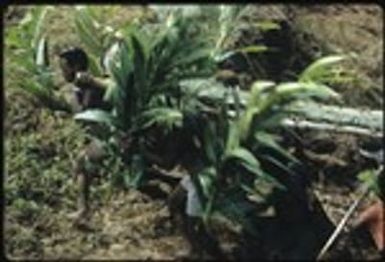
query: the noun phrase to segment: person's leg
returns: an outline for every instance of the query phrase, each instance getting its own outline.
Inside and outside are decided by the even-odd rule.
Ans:
[[[203,257],[205,247],[202,246],[203,243],[201,243],[202,239],[198,228],[199,224],[199,222],[198,218],[193,217],[189,216],[186,215],[184,219],[183,229],[185,237],[188,241],[189,245],[189,256],[192,258],[202,259]]]
[[[224,255],[217,240],[207,231],[205,225],[200,217],[190,216],[186,214],[187,198],[188,192],[184,187],[181,182],[177,187],[172,193],[169,198],[169,207],[171,215],[173,222],[178,224],[183,236],[187,241],[189,245],[189,251],[188,258],[193,259],[198,259],[203,258],[204,253],[210,254],[209,255],[214,258],[223,258]],[[180,221],[176,221],[177,218]]]
[[[199,240],[198,236],[196,234],[196,220],[186,214],[187,192],[180,183],[174,190],[171,194],[168,200],[168,205],[170,212],[171,219],[173,224],[177,226],[181,232],[183,237],[187,240],[189,247],[187,254],[184,254],[183,257],[192,258],[197,258],[201,257],[201,250],[197,244]]]
[[[74,220],[74,224],[78,225],[80,224],[84,224],[88,217],[89,213],[89,194],[90,180],[90,176],[86,167],[87,166],[86,161],[87,161],[85,153],[84,154],[84,150],[80,155],[76,161],[74,171],[74,178],[76,183],[77,197],[77,210],[68,216]]]
[[[96,175],[96,165],[101,161],[104,156],[104,152],[102,147],[95,141],[90,141],[85,147],[78,158],[75,165],[74,171],[77,184],[78,196],[77,203],[78,209],[76,213],[72,215],[76,223],[86,223],[88,220],[90,212],[90,188],[92,181],[92,177]]]
[[[168,198],[168,206],[170,213],[170,215],[174,223],[178,223],[177,220],[182,218],[184,216],[185,212],[185,208],[187,197],[187,192],[183,187],[181,184],[178,184],[174,190],[173,190]]]
[[[78,188],[79,192],[78,199],[78,206],[79,214],[80,216],[84,216],[86,217],[89,213],[89,202],[90,182],[90,176],[87,172],[83,172],[77,175],[78,183]]]
[[[204,250],[208,255],[214,258],[223,258],[225,257],[218,240],[211,234],[208,231],[205,225],[202,220],[203,219],[197,218],[196,219],[196,233],[198,238],[198,242],[201,246],[199,248]]]

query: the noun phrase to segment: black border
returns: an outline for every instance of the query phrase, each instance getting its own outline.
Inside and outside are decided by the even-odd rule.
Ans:
[[[121,5],[135,5],[158,4],[176,4],[180,5],[187,4],[222,4],[220,3],[232,4],[243,3],[236,1],[171,1],[112,1],[107,2],[83,1],[76,2],[72,1],[63,1],[58,2],[54,1],[38,1],[18,0],[11,3],[9,2],[1,6],[1,18],[1,37],[2,47],[4,44],[4,35],[5,19],[4,15],[8,6],[11,5],[75,5],[83,4],[104,5],[108,4]],[[378,5],[382,10],[383,22],[384,20],[384,7],[382,6],[380,1],[370,0],[342,0],[338,1],[328,0],[317,1],[303,0],[290,0],[286,1],[268,0],[263,1],[257,1],[251,2],[257,4],[293,4],[302,6],[317,5],[346,4]],[[3,120],[1,123],[1,127],[2,137],[3,137],[1,150],[2,156],[5,154],[4,135],[5,103],[5,97],[4,92],[5,88],[4,83],[4,59],[5,55],[1,47],[2,61],[2,69],[0,73],[2,87],[0,96],[1,100],[1,116]],[[3,156],[3,162],[1,168],[1,173],[2,187],[0,188],[1,198],[0,197],[1,205],[1,222],[0,230],[2,238],[2,243],[1,250],[5,251],[4,248],[6,239],[4,237],[4,211],[5,207],[4,194],[4,185],[5,163]],[[11,261],[6,257],[4,252],[1,252],[1,261]],[[79,261],[75,259],[56,259],[55,261]],[[383,62],[385,53],[384,42],[385,40],[383,35]],[[110,260],[113,261],[142,261],[140,260]],[[382,112],[385,112],[385,105],[383,104]],[[99,261],[97,260],[81,260],[84,261]],[[385,92],[383,87],[383,97],[385,97]],[[19,261],[30,261],[28,260],[16,260]],[[383,146],[385,143],[383,135]],[[50,260],[42,260],[45,261],[52,261]],[[385,188],[381,189],[385,191]]]

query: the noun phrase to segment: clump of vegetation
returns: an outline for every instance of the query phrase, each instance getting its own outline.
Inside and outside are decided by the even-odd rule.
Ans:
[[[39,6],[31,8],[23,19],[19,24],[8,27],[6,31],[6,39],[5,44],[7,55],[6,71],[7,79],[12,79],[17,82],[13,85],[31,94],[44,104],[53,109],[69,109],[65,102],[59,99],[53,94],[56,87],[53,80],[55,74],[50,66],[49,55],[49,39],[44,33],[44,19],[51,8]]]
[[[134,25],[125,32],[125,37],[118,42],[119,49],[107,67],[112,75],[112,83],[109,87],[108,97],[114,107],[111,112],[96,110],[89,110],[78,114],[75,118],[80,120],[95,121],[110,126],[113,135],[124,133],[138,142],[132,144],[130,167],[124,172],[127,185],[139,186],[144,175],[146,143],[148,139],[142,131],[152,128],[157,128],[169,130],[173,128],[186,129],[187,122],[182,120],[189,115],[206,115],[209,107],[216,117],[206,117],[204,133],[195,135],[202,138],[202,155],[205,155],[203,168],[192,175],[195,185],[200,193],[200,198],[205,210],[204,218],[207,223],[213,211],[232,206],[237,215],[231,214],[232,218],[242,218],[238,201],[247,199],[246,194],[259,192],[254,187],[261,178],[277,184],[275,178],[260,166],[257,148],[263,146],[279,152],[289,159],[295,161],[293,157],[276,143],[273,130],[281,126],[281,120],[288,114],[290,103],[315,97],[322,98],[339,97],[336,93],[321,83],[330,78],[332,65],[344,58],[336,57],[318,61],[305,70],[298,82],[278,84],[271,82],[256,82],[252,87],[246,104],[241,105],[241,98],[239,93],[234,90],[232,98],[235,109],[235,120],[228,117],[234,112],[228,106],[228,97],[218,97],[218,93],[227,93],[224,86],[214,84],[214,92],[205,96],[206,105],[194,86],[194,79],[212,75],[215,68],[215,60],[218,55],[217,51],[223,40],[213,46],[199,34],[199,28],[190,27],[190,18],[177,9],[170,13],[165,22],[151,28]],[[267,159],[280,167],[285,165],[271,157],[264,155]],[[183,90],[180,85],[190,79],[190,83]],[[207,100],[215,101],[214,105],[207,104]],[[221,39],[228,30],[223,29]],[[123,153],[117,149],[116,154]]]
[[[183,111],[189,111],[193,110],[182,103],[181,92],[179,86],[179,82],[184,79],[208,76],[214,72],[214,62],[210,57],[210,51],[202,36],[198,35],[190,25],[190,21],[179,13],[175,13],[168,18],[168,20],[151,28],[134,24],[124,32],[123,38],[116,43],[118,50],[110,63],[105,65],[107,70],[111,75],[112,80],[105,95],[111,102],[113,109],[109,112],[98,110],[90,110],[79,114],[74,118],[105,123],[110,126],[113,133],[125,133],[125,137],[145,130],[155,125],[169,129],[175,126],[180,126],[183,118]],[[146,139],[136,138],[136,150],[144,150]],[[143,162],[143,152],[132,159]],[[95,57],[100,58],[95,51]]]
[[[222,6],[217,10],[208,10],[217,14],[217,23],[221,24],[220,34],[216,41],[206,40],[203,33],[207,33],[208,28],[201,28],[192,22],[195,16],[185,12],[182,8],[167,13],[167,20],[151,25],[141,25],[133,23],[116,37],[117,31],[108,27],[103,29],[91,8],[83,7],[75,9],[75,22],[77,31],[91,58],[91,72],[98,76],[103,74],[103,66],[105,73],[109,73],[111,77],[105,97],[113,106],[112,111],[89,110],[76,115],[74,119],[98,122],[110,126],[110,134],[107,140],[112,155],[120,155],[122,160],[128,157],[121,154],[130,154],[129,169],[120,167],[127,185],[138,186],[144,174],[147,140],[144,131],[153,128],[169,130],[175,128],[184,129],[186,116],[205,114],[205,110],[211,106],[200,99],[199,94],[188,87],[182,90],[181,82],[198,78],[207,78],[215,72],[218,56],[227,57],[236,52],[264,51],[264,48],[256,46],[223,53],[225,41],[234,30],[229,21],[239,17],[243,9],[238,6]],[[216,122],[218,118],[207,118],[208,129],[204,131],[205,138],[202,142],[208,162],[203,172],[207,184],[195,183],[202,192],[206,192],[206,196],[201,195],[202,202],[212,207],[216,194],[213,185],[220,182],[211,181],[208,186],[207,181],[219,178],[224,165],[244,166],[247,171],[264,178],[267,173],[259,168],[259,163],[252,150],[258,143],[269,145],[290,158],[289,154],[277,145],[269,130],[280,125],[280,121],[285,115],[284,107],[290,102],[308,97],[336,95],[328,88],[315,82],[315,77],[325,77],[329,63],[320,62],[306,70],[298,82],[278,85],[271,82],[256,82],[252,88],[250,97],[242,112],[239,93],[234,93],[233,98],[236,110],[236,121],[228,119],[229,110],[227,106],[220,108],[214,105],[213,111],[220,112],[220,125]],[[121,151],[119,140],[122,134],[126,137],[131,137],[131,152]],[[216,92],[204,98],[218,103],[218,96],[213,94],[226,89],[216,83]],[[116,53],[111,57],[105,57],[106,50],[112,45],[116,45]],[[44,19],[45,9],[37,9],[38,16],[33,21]],[[39,50],[46,53],[45,38],[41,38]],[[253,187],[242,181],[235,190]],[[219,97],[219,103],[227,103],[227,98]],[[32,52],[37,44],[33,44],[27,51]],[[42,64],[44,69],[48,66],[47,62]],[[341,58],[337,58],[330,62],[337,62]],[[42,85],[46,90],[50,90],[46,85]],[[40,76],[40,70],[34,74]],[[41,28],[33,24],[35,29]],[[104,60],[103,65],[99,61]],[[245,179],[249,182],[254,180]]]

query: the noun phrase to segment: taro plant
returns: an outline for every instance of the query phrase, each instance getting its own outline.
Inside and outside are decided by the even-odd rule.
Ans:
[[[111,114],[114,119],[118,129],[126,130],[134,127],[140,114],[147,109],[153,109],[159,106],[164,106],[170,108],[177,107],[180,99],[179,83],[182,79],[209,76],[215,68],[215,64],[208,56],[210,49],[205,46],[205,42],[202,37],[196,37],[190,29],[189,22],[177,12],[155,28],[148,29],[145,25],[141,28],[135,25],[128,29],[124,38],[117,43],[118,48],[114,57],[107,66],[113,80],[107,91],[107,96],[115,107]],[[169,112],[163,109],[158,112]]]
[[[9,79],[14,82],[16,86],[31,94],[36,97],[46,105],[54,109],[66,109],[68,108],[65,102],[55,97],[54,93],[55,85],[53,81],[54,72],[50,66],[48,38],[44,35],[43,28],[43,22],[50,7],[35,6],[30,8],[25,16],[18,25],[14,25],[7,28],[5,42],[7,58],[6,74]]]
[[[103,57],[107,50],[115,40],[115,35],[118,34],[118,31],[107,25],[103,25],[101,21],[101,17],[100,12],[98,14],[97,9],[90,6],[76,6],[74,14],[75,30],[88,55],[90,63],[90,69],[91,73],[95,76],[101,76],[105,73],[105,68],[103,68],[103,63],[101,63]]]
[[[239,53],[245,55],[252,53],[258,53],[267,51],[269,48],[261,44],[257,45],[248,45],[235,48],[231,48],[234,44],[233,42],[241,37],[242,31],[245,29],[251,28],[264,31],[277,29],[279,26],[273,22],[267,21],[261,21],[254,23],[246,22],[244,18],[250,15],[250,10],[253,10],[247,5],[238,5],[213,5],[209,6],[193,5],[185,5],[181,6],[177,5],[156,5],[150,6],[158,15],[160,19],[166,19],[168,16],[178,12],[183,16],[189,18],[191,22],[189,26],[203,33],[206,40],[209,44],[210,48],[210,55],[218,62],[224,61],[234,54]],[[195,23],[198,19],[201,23]]]
[[[203,144],[205,167],[196,173],[191,175],[203,207],[203,218],[206,224],[208,223],[212,214],[222,214],[234,221],[239,223],[251,230],[251,225],[247,219],[247,213],[251,211],[252,207],[247,199],[247,195],[251,189],[253,184],[263,180],[276,186],[281,187],[281,185],[270,175],[263,170],[258,160],[249,148],[241,143],[241,138],[238,126],[238,121],[229,120],[227,107],[224,102],[217,118],[208,120],[205,126],[202,144]]]
[[[206,157],[206,166],[192,176],[203,206],[203,219],[207,223],[213,214],[222,214],[238,221],[250,230],[250,225],[247,219],[247,212],[252,209],[246,200],[248,195],[261,195],[262,188],[258,188],[261,180],[279,188],[283,189],[284,185],[280,184],[269,171],[264,169],[261,163],[262,159],[270,162],[285,171],[290,172],[280,160],[276,159],[271,152],[275,152],[293,163],[298,161],[276,142],[276,129],[281,128],[282,119],[288,116],[292,105],[295,101],[317,98],[325,99],[338,98],[338,94],[333,91],[327,86],[313,82],[297,82],[277,84],[272,82],[258,81],[252,85],[250,93],[246,96],[241,96],[240,92],[233,92],[233,99],[223,98],[224,103],[219,118],[215,121],[211,120],[206,125],[203,143]],[[226,108],[235,103],[234,109]],[[262,151],[261,148],[268,148],[270,151]]]
[[[115,45],[117,46],[115,54],[105,66],[110,73],[111,81],[106,93],[106,97],[114,107],[111,111],[93,110],[86,111],[76,115],[75,119],[104,123],[111,127],[112,137],[124,133],[126,137],[132,137],[132,143],[131,148],[136,148],[132,154],[131,161],[142,162],[136,166],[143,166],[146,139],[134,135],[140,131],[157,126],[170,128],[179,126],[183,117],[182,98],[179,82],[185,78],[205,77],[213,73],[216,65],[210,56],[210,50],[206,45],[204,38],[190,26],[190,21],[179,12],[175,12],[169,16],[167,20],[154,27],[140,26],[134,24],[124,32],[123,37]],[[136,174],[130,174],[133,180],[137,180]],[[137,174],[143,172],[133,172]]]

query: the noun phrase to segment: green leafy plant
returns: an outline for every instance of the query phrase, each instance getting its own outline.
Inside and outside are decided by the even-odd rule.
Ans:
[[[328,84],[329,83],[341,83],[352,82],[354,78],[352,74],[342,67],[340,63],[357,56],[353,54],[348,56],[346,55],[332,55],[320,58],[309,66],[302,73],[299,77],[299,82],[315,82]]]
[[[55,109],[67,109],[66,103],[55,97],[54,92],[55,86],[53,80],[54,73],[50,66],[49,55],[49,49],[48,39],[43,32],[43,22],[50,7],[35,6],[30,8],[26,15],[19,25],[11,26],[7,31],[5,40],[7,57],[9,61],[7,61],[6,73],[9,79],[14,82],[15,86],[21,88],[36,97],[46,105]]]
[[[203,218],[207,222],[214,213],[224,213],[233,218],[239,217],[244,222],[249,208],[245,208],[242,216],[240,206],[247,207],[247,195],[260,193],[258,186],[261,180],[273,185],[283,188],[268,171],[263,169],[260,163],[262,158],[289,172],[283,163],[268,154],[258,152],[262,148],[267,148],[293,162],[297,160],[277,143],[274,130],[281,127],[281,120],[290,113],[290,107],[293,102],[305,99],[339,97],[336,93],[316,79],[306,76],[319,69],[306,69],[300,81],[291,83],[255,82],[251,88],[251,92],[246,95],[234,89],[231,96],[224,94],[228,91],[222,86],[215,84],[213,88],[202,88],[197,77],[211,76],[214,67],[213,45],[204,41],[200,36],[199,29],[194,28],[180,10],[168,14],[164,22],[152,27],[133,25],[124,32],[124,39],[118,42],[119,47],[115,57],[108,66],[111,73],[112,83],[109,87],[108,95],[113,105],[111,113],[98,110],[87,111],[77,115],[76,119],[105,123],[111,127],[114,135],[118,130],[134,138],[137,131],[155,127],[170,130],[175,127],[183,128],[184,119],[188,113],[200,114],[209,112],[217,117],[209,117],[204,129],[202,145],[205,166],[192,176],[204,208]],[[143,155],[146,145],[144,132],[135,145],[128,162],[135,158],[137,168],[125,172],[127,184],[138,185],[143,177],[144,160]],[[262,47],[248,47],[245,51],[264,51]]]
[[[106,97],[110,98],[115,107],[114,111],[109,116],[105,114],[100,118],[91,116],[90,120],[116,124],[118,129],[140,128],[138,122],[147,127],[153,124],[163,125],[169,128],[173,126],[180,126],[183,110],[188,110],[185,105],[194,103],[181,101],[186,93],[181,94],[180,85],[181,80],[207,76],[214,72],[215,66],[213,51],[214,47],[211,42],[206,40],[206,31],[195,24],[195,16],[186,15],[185,9],[177,8],[167,14],[166,19],[155,26],[139,26],[134,24],[126,30],[124,39],[115,44],[119,50],[115,54],[115,59],[111,59],[107,66],[111,74],[113,81],[108,90]],[[96,27],[97,21],[93,20],[90,10],[80,8],[79,19],[85,22],[79,24],[79,30],[84,32],[85,43],[92,42],[91,36],[100,35],[97,48],[90,45],[89,49],[97,56],[100,56],[104,48],[103,37]],[[232,53],[241,52],[260,52],[266,49],[261,46],[250,46],[232,51]],[[242,8],[233,5],[230,10],[237,9],[239,13]],[[138,116],[147,109],[151,111]],[[84,118],[85,115],[79,115],[78,118]],[[89,37],[86,32],[92,32]],[[95,111],[95,116],[101,114]],[[156,119],[152,118],[157,112]]]
[[[221,5],[217,8],[219,8],[219,15],[217,19],[219,27],[219,34],[216,40],[215,46],[214,51],[213,49],[214,54],[220,53],[226,46],[227,41],[233,34],[240,22],[241,15],[248,10],[242,5]]]
[[[165,6],[155,5],[150,7],[155,10],[160,19],[166,19],[176,13],[188,18],[191,22],[189,27],[194,27],[194,30],[201,32],[209,44],[211,55],[217,62],[222,61],[237,53],[240,53],[244,55],[251,53],[258,53],[267,51],[268,47],[262,45],[254,45],[231,48],[233,42],[240,37],[241,32],[243,29],[252,27],[257,30],[262,30],[264,31],[277,29],[278,25],[270,21],[263,21],[256,23],[246,23],[243,18],[249,14],[250,8],[246,5],[214,5],[210,6],[190,5],[181,6],[177,5]],[[202,22],[198,24],[193,20]]]
[[[284,185],[280,184],[269,171],[264,169],[260,163],[262,159],[270,162],[286,172],[291,173],[290,169],[273,156],[279,154],[292,163],[299,162],[292,155],[279,145],[274,134],[277,129],[281,128],[281,120],[289,114],[290,106],[296,101],[317,98],[327,99],[335,98],[339,95],[326,86],[312,82],[307,83],[299,82],[277,84],[272,82],[258,81],[252,85],[251,91],[244,100],[239,91],[233,90],[233,99],[224,96],[220,117],[216,121],[210,120],[206,125],[203,145],[206,157],[206,166],[195,176],[200,179],[192,179],[198,190],[204,209],[203,219],[207,222],[213,213],[220,213],[246,222],[247,213],[250,208],[246,200],[248,195],[257,195],[262,192],[258,187],[259,179],[283,189]],[[245,207],[243,215],[239,215],[242,209],[236,205]],[[260,151],[261,148],[267,148],[269,153]],[[236,111],[228,107],[233,104]],[[231,209],[238,214],[231,213]]]
[[[104,123],[111,127],[112,133],[124,133],[129,136],[140,130],[156,127],[170,129],[174,127],[180,127],[183,117],[183,110],[185,110],[179,83],[182,79],[212,75],[215,64],[210,56],[210,52],[203,37],[198,37],[196,32],[190,26],[188,18],[177,12],[169,16],[168,20],[151,28],[145,26],[141,27],[134,24],[124,32],[123,37],[116,43],[118,47],[115,54],[106,66],[111,74],[111,80],[106,96],[114,107],[111,111],[89,110],[76,115],[74,119]],[[143,148],[142,142],[137,142],[137,148]]]
[[[208,121],[204,134],[203,145],[207,167],[192,176],[199,193],[204,209],[203,217],[207,224],[212,213],[222,213],[238,222],[245,224],[247,220],[247,212],[251,210],[247,208],[247,198],[246,194],[251,190],[253,184],[258,182],[260,179],[265,180],[274,184],[280,186],[278,182],[262,169],[260,163],[250,149],[241,143],[241,135],[238,125],[238,121],[228,121],[227,113],[225,107],[219,117],[218,121]],[[241,209],[242,205],[245,209]]]
[[[95,76],[101,76],[104,74],[101,62],[106,51],[110,46],[113,42],[118,31],[107,25],[103,25],[101,21],[101,14],[91,6],[76,6],[74,15],[75,27],[76,32],[87,53],[89,57],[90,65],[90,69],[91,73]]]

